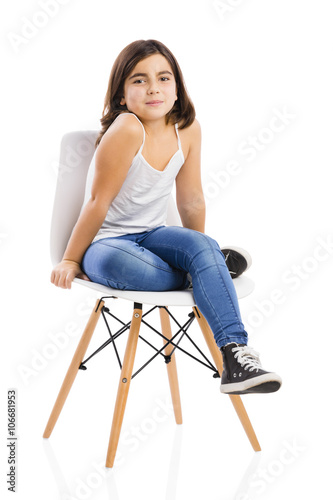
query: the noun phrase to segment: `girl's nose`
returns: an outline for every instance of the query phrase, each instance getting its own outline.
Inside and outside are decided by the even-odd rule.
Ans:
[[[157,84],[155,84],[157,83],[153,84],[149,87],[148,92],[150,94],[159,93],[159,89]]]

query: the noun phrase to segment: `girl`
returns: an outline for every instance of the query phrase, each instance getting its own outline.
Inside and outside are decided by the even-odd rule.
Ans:
[[[257,352],[247,346],[247,334],[241,319],[236,293],[223,255],[216,241],[205,235],[205,203],[201,184],[200,165],[201,133],[193,105],[187,93],[180,68],[175,58],[165,45],[155,40],[139,40],[130,44],[119,54],[112,68],[101,121],[102,127],[96,143],[96,149],[87,180],[87,194],[84,207],[74,229],[62,260],[53,270],[50,281],[59,287],[70,288],[75,277],[91,280],[114,288],[157,291],[183,289],[189,286],[187,276],[191,276],[195,302],[212,329],[215,340],[223,355],[224,367],[221,384],[221,393],[240,394],[255,392],[273,392],[280,388],[281,380],[278,375],[262,370]],[[175,180],[176,186],[176,200],[183,227],[165,226],[168,201]]]

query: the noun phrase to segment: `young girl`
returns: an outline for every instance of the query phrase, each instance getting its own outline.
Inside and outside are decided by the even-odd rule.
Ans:
[[[236,292],[223,254],[216,241],[205,235],[205,203],[201,184],[200,163],[201,133],[193,105],[187,93],[180,68],[175,58],[165,45],[155,40],[139,40],[130,44],[119,54],[112,68],[101,121],[102,128],[96,143],[96,149],[88,177],[86,202],[72,234],[62,260],[52,271],[51,282],[58,286],[69,289],[75,276],[118,289],[158,291],[184,289],[190,286],[187,277],[191,276],[195,302],[212,329],[215,340],[223,355],[224,367],[221,384],[221,392],[231,394],[274,392],[280,388],[281,380],[278,375],[262,370],[257,352],[247,346],[247,334],[241,319]],[[176,186],[176,200],[183,227],[166,226],[166,216],[169,197],[175,180]]]

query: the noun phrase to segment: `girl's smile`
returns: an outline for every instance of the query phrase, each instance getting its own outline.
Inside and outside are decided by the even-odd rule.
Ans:
[[[155,106],[161,105],[159,104],[163,104],[163,101],[157,100],[153,100],[145,103],[148,105]]]

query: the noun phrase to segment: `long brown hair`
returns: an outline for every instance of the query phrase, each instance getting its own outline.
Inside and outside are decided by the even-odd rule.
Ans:
[[[171,67],[175,77],[178,98],[175,102],[174,106],[166,116],[166,123],[178,124],[179,129],[185,128],[192,124],[195,118],[195,111],[194,106],[187,92],[182,73],[177,60],[166,46],[157,40],[150,39],[148,40],[137,40],[128,45],[120,52],[113,65],[110,76],[107,91],[104,102],[104,107],[101,120],[101,130],[96,140],[95,147],[97,147],[106,131],[119,114],[127,111],[127,106],[120,104],[123,94],[124,84],[126,79],[138,62],[146,58],[151,55],[158,53],[164,56],[168,61]]]

